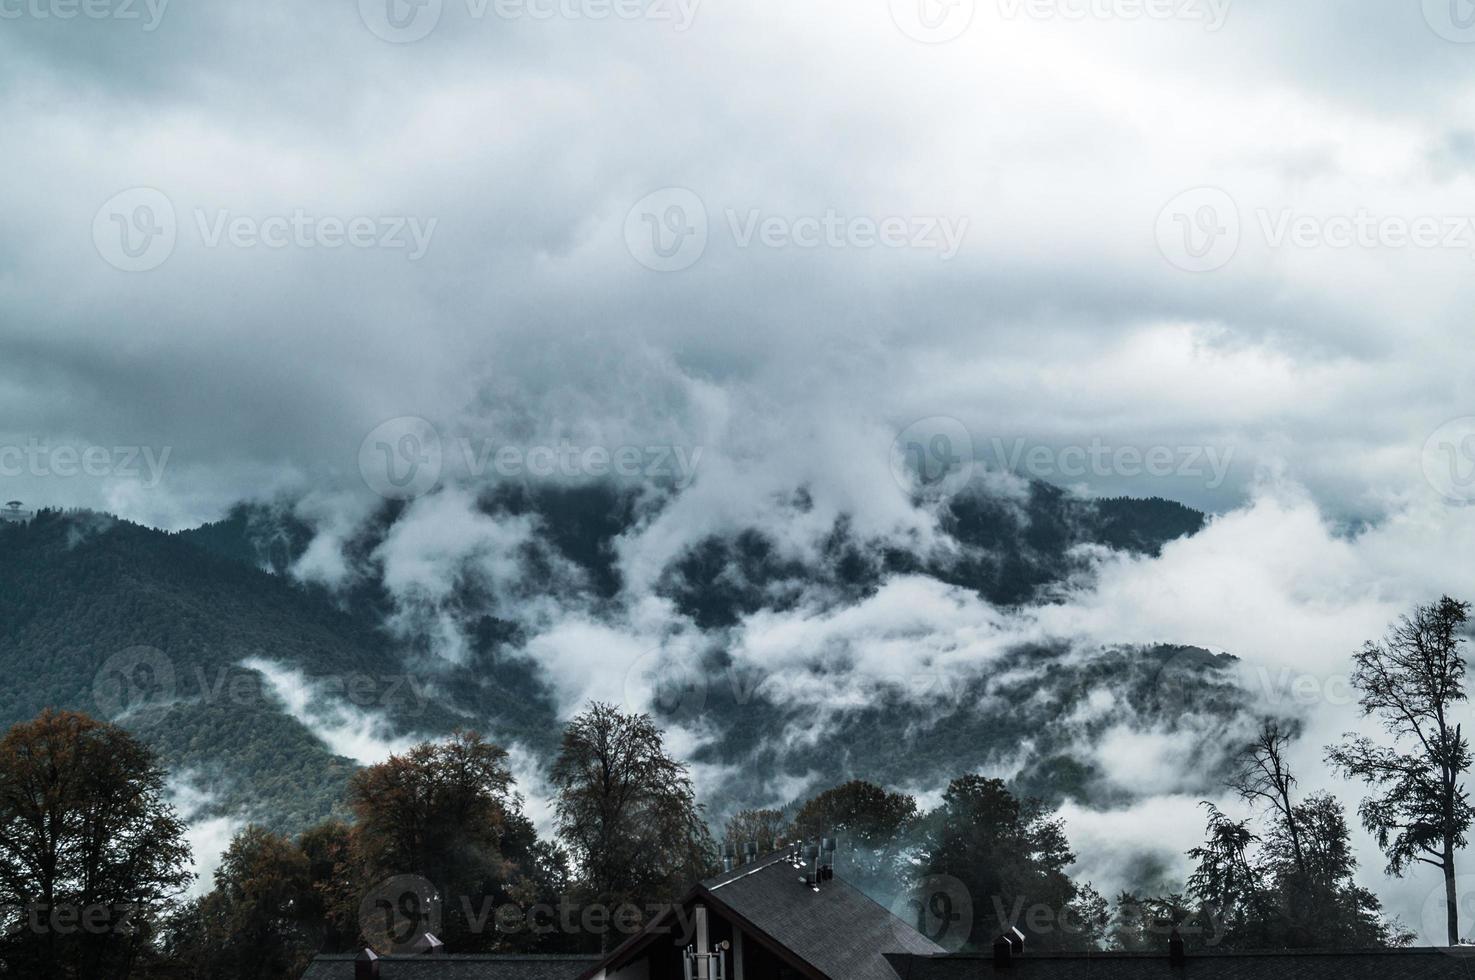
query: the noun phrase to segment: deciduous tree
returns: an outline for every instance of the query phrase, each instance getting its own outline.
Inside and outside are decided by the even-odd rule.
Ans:
[[[906,794],[891,792],[869,782],[856,780],[826,791],[805,803],[796,814],[793,830],[796,837],[807,840],[823,837],[836,837],[841,870],[849,881],[883,903],[888,903],[898,889],[901,858],[919,816],[915,800]]]
[[[1062,824],[1038,801],[1017,799],[1001,780],[971,775],[952,780],[939,807],[925,818],[921,866],[928,874],[944,874],[960,880],[970,893],[974,917],[969,944],[985,948],[999,934],[1012,926],[1028,927],[1034,944],[1046,948],[1084,947],[1090,940],[1075,932],[1084,912],[1075,903],[1079,893],[1065,870],[1076,859],[1068,845]],[[1028,924],[1048,922],[1044,930]]]
[[[740,855],[747,844],[753,843],[760,855],[777,849],[779,840],[786,840],[794,833],[782,810],[772,809],[750,809],[738,812],[729,819],[724,830],[724,843],[733,846]]]
[[[359,897],[372,901],[385,882],[414,877],[430,883],[435,893],[419,898],[435,900],[441,916],[438,925],[430,919],[402,924],[409,931],[437,925],[440,937],[453,952],[481,949],[496,940],[479,914],[485,899],[492,899],[518,872],[501,850],[511,814],[517,810],[506,752],[476,733],[458,732],[440,743],[423,743],[357,773],[350,784],[349,805],[357,820],[353,835],[364,888]],[[396,944],[415,939],[408,932],[392,937]],[[379,896],[393,904],[403,895]],[[416,918],[426,910],[410,910]],[[382,946],[389,938],[375,937]]]
[[[1452,946],[1460,941],[1456,887],[1456,853],[1465,846],[1473,813],[1463,781],[1472,761],[1469,744],[1454,716],[1457,706],[1466,700],[1463,648],[1470,604],[1445,596],[1435,603],[1420,606],[1392,626],[1382,642],[1369,642],[1356,656],[1352,683],[1359,692],[1363,716],[1377,718],[1392,740],[1391,746],[1349,732],[1343,744],[1328,748],[1327,760],[1347,775],[1365,780],[1378,792],[1361,802],[1359,816],[1387,856],[1387,872],[1399,877],[1417,863],[1439,870],[1445,887],[1447,939]]]
[[[557,791],[556,813],[560,837],[574,859],[584,901],[603,904],[612,910],[626,903],[641,907],[675,900],[694,882],[712,870],[714,846],[686,766],[667,755],[661,730],[644,714],[627,715],[608,704],[593,702],[567,726],[550,778]]]
[[[47,710],[31,722],[15,725],[0,742],[0,902],[21,916],[0,947],[12,975],[41,978],[126,977],[147,940],[152,920],[193,878],[183,824],[164,797],[164,776],[150,751],[122,729],[76,713]]]

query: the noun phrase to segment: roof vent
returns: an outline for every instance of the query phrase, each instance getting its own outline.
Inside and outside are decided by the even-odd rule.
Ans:
[[[1172,931],[1169,938],[1169,954],[1170,966],[1177,968],[1186,967],[1186,947],[1183,939],[1176,926]]]
[[[744,845],[743,854],[743,862],[745,865],[754,863],[757,860],[758,854],[757,842],[753,841],[749,841]]]
[[[354,966],[354,974],[355,980],[379,980],[380,974],[380,967],[379,958],[370,948],[364,948],[355,959]]]
[[[444,943],[432,933],[426,932],[419,936],[410,946],[410,952],[414,955],[442,955],[444,951]]]
[[[821,879],[819,857],[821,852],[819,844],[811,843],[803,846],[802,853],[798,866],[806,872],[800,880],[810,889],[816,892],[820,890]]]
[[[722,859],[724,872],[730,872],[734,870],[736,853],[736,847],[729,843],[722,844]]]
[[[1013,955],[1013,944],[1008,936],[1000,936],[994,942],[992,948],[992,961],[995,969],[1006,969],[1011,967]]]

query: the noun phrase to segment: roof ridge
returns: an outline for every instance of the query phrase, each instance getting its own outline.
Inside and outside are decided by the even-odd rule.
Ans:
[[[777,857],[770,855],[775,859],[758,867],[744,866],[746,870],[742,874],[735,873],[741,869],[735,868],[730,877],[725,874],[707,880],[716,884],[709,884],[703,881],[702,886],[709,891],[715,891],[728,885],[782,864],[789,864],[787,857]],[[758,864],[762,859],[757,859],[752,864]]]

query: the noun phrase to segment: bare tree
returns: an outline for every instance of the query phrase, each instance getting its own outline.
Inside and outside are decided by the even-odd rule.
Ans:
[[[1265,719],[1253,742],[1245,746],[1230,773],[1228,785],[1248,804],[1267,806],[1284,827],[1298,871],[1303,874],[1307,871],[1299,817],[1292,793],[1297,781],[1286,763],[1286,752],[1290,745],[1300,734],[1300,723],[1286,723],[1273,719]]]
[[[1468,742],[1450,714],[1457,704],[1466,700],[1462,648],[1470,604],[1444,596],[1437,603],[1420,606],[1393,625],[1382,643],[1369,642],[1356,656],[1352,683],[1361,692],[1360,703],[1364,716],[1377,716],[1394,743],[1390,746],[1378,744],[1368,737],[1348,733],[1343,744],[1327,748],[1327,761],[1348,775],[1361,778],[1381,792],[1363,800],[1359,810],[1364,826],[1373,834],[1388,858],[1387,872],[1399,877],[1416,862],[1439,869],[1445,882],[1448,940],[1451,946],[1459,942],[1455,852],[1465,846],[1473,814],[1462,779],[1472,761]]]

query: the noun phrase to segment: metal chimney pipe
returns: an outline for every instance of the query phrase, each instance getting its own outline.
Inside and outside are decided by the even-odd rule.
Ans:
[[[712,980],[710,970],[710,941],[708,915],[706,907],[700,904],[695,906],[694,913],[696,933],[696,952],[697,980]]]

